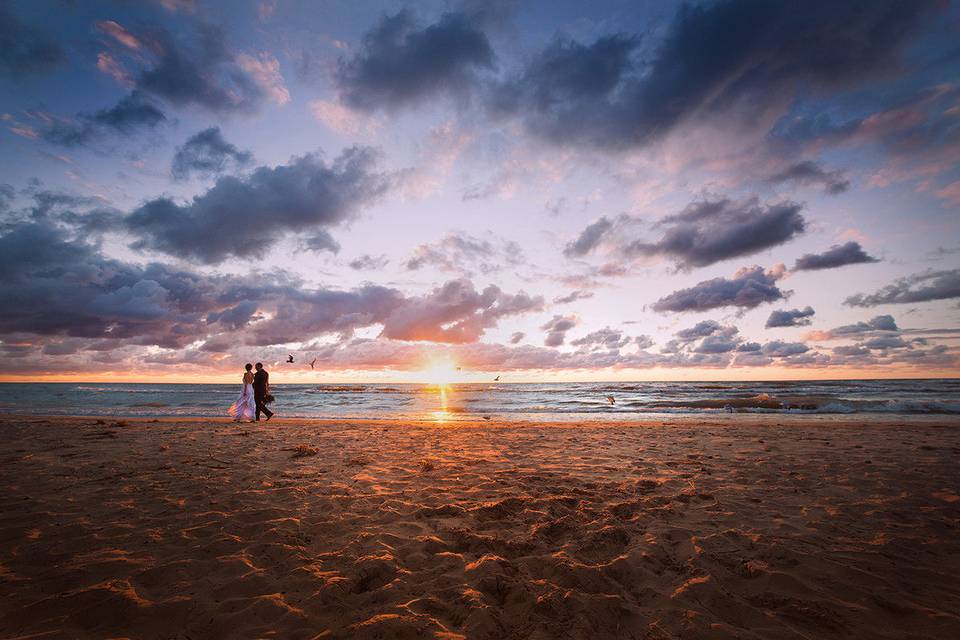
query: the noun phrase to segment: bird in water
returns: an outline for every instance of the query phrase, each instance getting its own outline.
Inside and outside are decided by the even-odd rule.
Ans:
[[[292,355],[288,355],[287,363],[293,363],[294,361],[294,356]]]
[[[614,405],[616,401],[613,395],[607,395],[606,398],[608,402],[610,405]]]
[[[309,364],[312,370],[315,369],[315,364],[317,360],[317,358],[314,358]]]

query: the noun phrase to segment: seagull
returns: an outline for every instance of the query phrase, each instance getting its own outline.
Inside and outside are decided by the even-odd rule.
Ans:
[[[288,355],[287,363],[293,363],[294,361],[294,356],[292,355]]]
[[[500,381],[500,376],[498,376],[500,375],[496,376],[494,380],[495,382]]]
[[[606,398],[610,405],[614,405],[615,403],[616,402],[614,397],[610,395],[606,396]]]
[[[313,369],[314,369],[317,358],[314,358],[309,364],[312,370]]]

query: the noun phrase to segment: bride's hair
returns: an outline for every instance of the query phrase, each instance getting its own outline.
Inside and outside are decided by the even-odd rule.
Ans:
[[[244,368],[245,368],[246,371],[250,371],[253,367],[253,365],[249,363],[247,363]]]

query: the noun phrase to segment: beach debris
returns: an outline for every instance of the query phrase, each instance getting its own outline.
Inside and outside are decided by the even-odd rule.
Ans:
[[[431,461],[427,459],[420,460],[419,467],[421,472],[427,472],[435,470],[435,465]]]
[[[309,364],[309,365],[312,370],[315,369],[315,365],[317,360],[316,356]]]
[[[320,452],[319,448],[304,444],[301,444],[294,447],[285,449],[293,452],[292,458],[298,458],[318,455]]]
[[[607,395],[606,398],[608,402],[610,405],[614,405],[616,402],[615,397],[611,395]]]
[[[365,466],[370,464],[370,460],[362,456],[355,456],[348,459],[346,463],[347,466]]]
[[[491,420],[491,416],[487,415],[485,415],[481,417],[485,420]]]
[[[289,354],[286,362],[289,363],[294,363],[294,356],[291,354]]]

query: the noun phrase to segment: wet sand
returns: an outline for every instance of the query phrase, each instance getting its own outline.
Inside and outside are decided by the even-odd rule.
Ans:
[[[0,638],[706,638],[960,638],[960,422],[948,418],[915,420],[734,415],[694,421],[575,425],[291,422],[238,425],[207,420],[162,422],[0,416]]]

